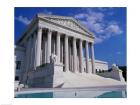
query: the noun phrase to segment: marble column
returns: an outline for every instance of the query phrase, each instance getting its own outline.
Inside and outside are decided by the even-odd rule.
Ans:
[[[69,51],[69,62],[70,60],[69,64],[70,68],[69,66],[71,72],[72,70],[72,50],[71,46],[71,42],[70,40]]]
[[[50,63],[51,50],[51,46],[52,36],[52,32],[53,31],[49,30],[48,31],[47,44],[47,53],[46,58],[47,56],[47,63]]]
[[[37,51],[36,56],[36,67],[39,66],[40,66],[41,61],[40,56],[41,58],[41,48],[42,34],[42,28],[39,27],[38,29],[37,36],[37,49],[36,53]]]
[[[42,65],[42,60],[43,56],[42,58],[43,55],[42,54],[43,50],[41,48],[40,60],[40,65]]]
[[[79,44],[80,48],[80,53],[79,51],[80,56],[79,54],[80,60],[80,71],[82,74],[83,70],[83,49],[82,40],[80,38],[80,44],[79,42],[80,46]]]
[[[45,63],[47,63],[47,50],[48,52],[47,45],[47,36],[46,34],[45,41]]]
[[[77,72],[77,50],[76,47],[77,49],[76,44],[76,38],[74,36],[73,41],[73,71],[76,72]]]
[[[57,56],[57,60],[60,64],[60,33],[57,33],[57,48],[56,46],[57,51],[56,52]]]
[[[95,74],[96,73],[95,69],[95,65],[94,60],[95,62],[94,52],[94,48],[92,47],[94,47],[92,43],[91,44],[91,53],[92,59],[91,57],[92,67],[92,73]]]
[[[35,33],[35,39],[34,52],[34,68],[36,71],[36,66],[37,68],[36,64],[37,54],[37,30]]]
[[[86,71],[88,74],[89,70],[89,51],[88,46],[88,42],[86,40]]]
[[[69,66],[68,68],[69,64],[68,66],[69,63],[67,62],[69,61],[68,58],[68,37],[69,36],[65,35],[65,42],[64,40],[65,45],[64,43],[65,47],[64,53],[65,55],[65,61],[64,59],[65,63],[64,61],[65,67],[65,71],[68,71]]]

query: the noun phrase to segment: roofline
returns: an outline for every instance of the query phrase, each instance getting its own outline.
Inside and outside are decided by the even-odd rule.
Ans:
[[[108,62],[100,60],[95,59],[95,62],[98,62],[108,64]]]
[[[46,19],[45,18],[46,17],[51,17],[49,18],[54,17],[61,17],[66,19],[70,19],[74,21],[76,23],[81,26],[81,28],[88,32],[91,36],[93,38],[95,38],[93,33],[88,30],[87,29],[87,28],[83,26],[80,22],[81,21],[79,21],[72,17],[64,16],[52,15],[48,15],[41,13],[39,13],[35,15],[25,30],[21,36],[16,42],[16,45],[20,43],[20,42],[26,35],[26,34],[29,30],[35,23],[39,21],[39,19],[43,19],[48,20]],[[83,33],[72,29],[58,24],[56,23],[54,23],[62,27],[68,28],[69,29],[73,31],[75,31],[79,33],[81,33],[85,35],[87,35]],[[44,15],[44,18],[41,17],[42,16]],[[53,23],[55,22],[50,22]]]
[[[16,45],[20,43],[20,42],[26,35],[26,34],[33,25],[37,22],[38,22],[38,19],[36,15],[31,21],[22,34],[20,38],[16,41]]]

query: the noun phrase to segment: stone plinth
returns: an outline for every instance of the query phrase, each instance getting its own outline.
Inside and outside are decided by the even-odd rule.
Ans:
[[[43,65],[37,68],[35,71],[29,72],[28,77],[27,83],[29,86],[30,87],[34,87],[45,88],[60,87],[62,86],[64,82],[62,81],[64,80],[63,77],[63,72],[62,74],[63,70],[63,65],[61,64],[48,63],[50,64]]]

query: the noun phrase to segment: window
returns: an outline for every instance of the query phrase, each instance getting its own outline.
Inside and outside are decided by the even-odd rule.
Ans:
[[[20,69],[21,65],[21,61],[16,61],[16,69]]]
[[[18,75],[17,77],[16,75],[15,80],[17,80],[18,82],[19,78]]]

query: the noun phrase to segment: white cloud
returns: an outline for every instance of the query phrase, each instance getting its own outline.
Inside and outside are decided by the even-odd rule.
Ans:
[[[85,13],[80,13],[74,16],[74,17],[78,19],[82,19],[85,18],[87,22],[94,23],[101,21],[102,21],[102,20],[104,16],[104,14],[100,12],[95,12],[91,10],[93,9],[87,9],[87,12]]]
[[[78,19],[82,19],[87,17],[87,14],[81,13],[74,16],[74,17]]]
[[[87,14],[83,13],[82,13],[75,15],[75,18],[81,20],[82,23],[86,26],[92,31],[95,31],[97,33],[102,33],[103,31],[103,24],[99,22],[101,22],[103,20],[104,14],[101,13],[91,12],[91,9],[90,11],[89,9]]]
[[[92,25],[94,26],[91,28],[93,28],[95,32],[100,34],[104,32],[104,26],[100,23],[96,23]]]
[[[104,19],[105,15],[103,12],[95,12],[93,9],[89,8],[88,9],[84,9],[84,11],[76,15],[75,14],[75,18],[81,20],[81,24],[82,22],[90,31],[94,32],[95,35],[96,33],[95,39],[95,43],[101,43],[105,40],[108,39],[113,36],[117,35],[121,35],[123,32],[121,28],[117,22],[115,21],[107,21]],[[102,11],[106,11],[106,8],[98,8],[101,9]]]
[[[26,17],[25,17],[21,15],[15,18],[15,19],[24,24],[25,25],[27,25],[32,21]],[[54,14],[53,13],[45,9],[44,8],[43,13],[50,15]]]
[[[32,21],[30,20],[26,17],[24,17],[21,15],[15,18],[15,19],[24,24],[27,25]]]
[[[120,28],[118,24],[112,24],[108,26],[107,25],[106,31],[111,34],[117,35],[122,34],[122,30]]]
[[[95,44],[103,42],[103,39],[96,36],[95,37]]]

